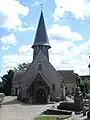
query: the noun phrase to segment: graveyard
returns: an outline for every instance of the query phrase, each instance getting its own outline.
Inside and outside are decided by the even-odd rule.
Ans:
[[[0,109],[0,120],[3,120],[7,118],[7,120],[9,120],[11,118],[16,119],[13,117],[17,116],[17,120],[23,120],[21,119],[25,120],[25,116],[27,119],[28,120],[30,119],[35,120],[89,120],[90,118],[89,109],[90,111],[90,99],[85,99],[85,97],[82,101],[80,95],[81,93],[77,91],[75,97],[76,97],[74,101],[73,99],[68,97],[69,96],[65,96],[66,98],[62,101],[58,102],[54,102],[45,104],[37,105],[31,104],[27,104],[23,102],[21,102],[17,99],[16,95],[15,97],[13,96],[6,96],[1,100],[3,100],[2,105]],[[22,113],[19,112],[21,111]],[[1,95],[0,97],[1,99]],[[24,115],[21,115],[22,114]]]
[[[53,119],[58,120],[56,119],[64,120],[62,119],[67,120],[80,120],[78,119],[83,120],[89,120],[90,118],[89,114],[90,104],[89,106],[90,102],[90,99],[89,99],[84,98],[83,100],[81,93],[77,87],[76,92],[74,96],[74,99],[64,96],[64,100],[59,102],[58,105],[54,106],[53,106],[50,108],[46,110],[42,113],[41,114],[39,117],[35,118],[35,120],[39,120],[37,119],[43,120],[43,119],[47,120],[51,119],[55,120]],[[65,94],[64,92],[63,94]]]
[[[79,69],[79,72],[82,73],[86,72],[87,66],[84,71],[83,65],[88,63],[88,60],[84,60],[82,56],[78,55],[78,50],[76,52],[77,46],[77,41],[74,47],[73,39],[78,40],[83,40],[83,37],[78,33],[77,33],[67,26],[63,26],[63,30],[61,24],[59,27],[54,19],[53,24],[47,31],[45,23],[43,11],[41,2],[36,2],[34,5],[32,4],[33,7],[39,4],[41,7],[40,17],[36,28],[35,24],[34,22],[35,18],[33,20],[30,24],[34,23],[34,25],[35,29],[20,20],[19,21],[19,16],[23,21],[24,17],[21,17],[21,11],[24,11],[24,7],[27,12],[23,13],[23,16],[27,15],[29,11],[27,7],[23,6],[25,1],[23,1],[23,5],[17,0],[13,0],[14,5],[23,9],[20,11],[15,9],[14,13],[15,13],[17,24],[14,25],[17,26],[13,29],[11,24],[10,30],[8,27],[8,32],[14,33],[18,36],[19,39],[19,35],[16,31],[25,33],[24,35],[22,34],[20,39],[23,39],[22,41],[18,42],[15,37],[11,33],[11,40],[5,38],[1,39],[2,45],[1,43],[2,49],[6,49],[8,50],[10,46],[13,38],[13,45],[16,45],[16,43],[20,43],[24,40],[24,42],[29,43],[28,51],[23,42],[23,47],[21,50],[19,45],[15,46],[19,49],[17,54],[15,56],[18,62],[17,66],[15,61],[9,58],[9,60],[12,64],[16,65],[14,68],[14,66],[8,67],[9,65],[6,60],[6,67],[10,68],[5,75],[1,76],[0,77],[2,80],[0,83],[0,120],[90,120],[90,75],[79,75],[73,68]],[[59,5],[54,12],[52,16],[56,18],[57,20],[63,16],[65,12],[66,18],[62,19],[66,19],[69,13],[71,14],[71,10],[70,12],[62,10],[62,14],[58,15],[57,9],[62,8],[63,10],[63,5]],[[84,49],[84,45],[83,47],[79,46],[81,50],[79,53],[84,54],[82,47],[85,51],[88,49]],[[32,39],[33,34],[35,34],[33,44],[31,40],[27,42],[26,37],[28,40]],[[67,39],[65,48],[62,52],[64,46],[62,41]],[[14,53],[15,51],[10,49],[10,51],[5,53]],[[5,60],[8,56],[4,56],[3,62],[3,67]],[[78,65],[77,55],[79,56],[78,58],[80,60]],[[88,11],[85,17],[85,14],[82,18],[86,17],[89,12]],[[46,24],[49,26],[51,20]],[[88,66],[90,73],[90,62]],[[4,66],[3,69],[2,73],[5,73]],[[28,34],[32,30],[34,33]],[[10,20],[11,20],[13,14],[11,14]],[[49,16],[49,14],[46,18],[46,22]],[[56,12],[58,17],[55,17]],[[71,56],[70,50],[73,54]],[[89,44],[90,43],[85,43],[85,45]],[[44,0],[45,3],[48,0]],[[9,18],[6,15],[5,18]],[[12,25],[14,21],[12,19]],[[62,40],[58,42],[58,39]],[[18,58],[20,55],[20,61]],[[28,30],[29,32],[24,32]],[[83,56],[86,58],[88,56]],[[89,48],[89,45],[86,47]],[[70,6],[65,8],[69,8]],[[66,36],[64,36],[65,34],[66,32]],[[8,45],[7,47],[4,45]],[[55,43],[57,46],[56,48]],[[30,61],[27,63],[25,62]],[[20,26],[17,25],[20,24]],[[36,16],[36,11],[35,14]],[[78,14],[77,17],[78,19]],[[53,30],[54,27],[54,32]],[[47,33],[48,30],[48,35]],[[49,34],[49,39],[48,37]],[[27,59],[24,58],[29,58]],[[11,13],[11,9],[10,12]],[[57,40],[57,44],[56,43]],[[82,43],[84,43],[80,41]]]
[[[48,103],[46,104],[40,104],[42,105],[38,104],[37,105],[33,104],[28,104],[24,102],[20,102],[16,96],[4,96],[3,92],[2,94],[1,92],[0,97],[1,102],[0,100],[1,105],[0,112],[0,120],[4,120],[5,115],[7,118],[7,120],[9,120],[10,115],[11,117],[11,118],[15,116],[16,113],[17,117],[17,120],[24,119],[25,119],[26,114],[28,115],[28,120],[32,118],[32,120],[89,120],[90,118],[90,97],[89,93],[87,97],[83,97],[81,92],[80,91],[79,87],[77,87],[76,90],[75,94],[74,94],[71,96],[66,96],[65,94],[65,90],[62,90],[62,93],[61,100],[57,102],[53,101],[48,101]],[[21,111],[25,112],[25,109],[26,111],[28,106],[28,113],[26,113],[24,114],[23,112],[23,117],[20,118],[20,117],[21,112],[20,114],[21,109],[24,109]],[[64,89],[65,89],[64,85],[63,88]],[[16,110],[14,109],[16,106]],[[4,113],[1,112],[6,112]],[[12,113],[11,111],[12,109]],[[18,110],[18,114],[17,112]],[[29,115],[30,113],[30,117]],[[4,110],[6,111],[3,111]]]

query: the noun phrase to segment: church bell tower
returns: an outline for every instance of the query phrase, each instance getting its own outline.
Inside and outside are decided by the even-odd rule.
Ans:
[[[35,37],[34,42],[32,46],[33,50],[34,48],[33,55],[33,62],[40,51],[43,52],[43,53],[47,58],[49,61],[49,56],[48,49],[52,48],[51,47],[49,43],[48,37],[47,34],[44,20],[43,14],[42,10],[41,13],[38,25]]]

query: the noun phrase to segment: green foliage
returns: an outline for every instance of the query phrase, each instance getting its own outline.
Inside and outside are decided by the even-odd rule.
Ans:
[[[0,89],[2,86],[2,82],[0,80]]]
[[[7,74],[6,74],[1,77],[2,81],[1,83],[0,81],[0,92],[2,92],[6,95],[11,95],[12,81],[14,73],[19,71],[20,70],[25,71],[29,64],[30,63],[21,63],[23,64],[19,64],[17,68],[15,68],[12,70],[7,71]]]
[[[1,77],[2,81],[1,85],[2,83],[2,86],[0,88],[0,92],[2,92],[6,95],[11,95],[11,91],[12,83],[12,79],[14,74],[13,70],[10,70],[6,73],[8,74],[3,75],[3,77]]]
[[[77,73],[76,75],[76,85],[79,86],[80,84],[81,79]]]
[[[14,68],[14,72],[18,72],[19,70],[24,71],[25,71],[29,64],[30,63],[21,63],[23,64],[19,64],[17,68]]]
[[[88,93],[88,89],[90,88],[90,80],[89,80],[86,78],[82,79],[80,78],[79,86],[81,91],[83,94],[84,95]]]
[[[88,80],[88,87],[90,90],[90,80]]]

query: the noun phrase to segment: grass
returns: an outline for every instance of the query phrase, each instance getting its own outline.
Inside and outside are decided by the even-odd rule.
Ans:
[[[56,120],[56,116],[50,115],[51,116],[46,115],[48,116],[41,116],[43,115],[40,116],[35,118],[34,120]],[[61,120],[68,120],[68,119],[70,116],[61,115]]]
[[[33,120],[56,120],[56,117],[52,116],[40,116],[38,117],[37,117]]]

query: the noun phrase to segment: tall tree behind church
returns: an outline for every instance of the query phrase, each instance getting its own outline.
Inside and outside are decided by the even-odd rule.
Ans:
[[[23,64],[19,64],[18,67],[17,67],[12,70],[10,70],[6,73],[8,74],[3,75],[3,77],[1,77],[2,81],[0,84],[0,92],[2,92],[7,96],[11,95],[12,81],[14,73],[19,71],[20,70],[25,71],[29,64],[30,63],[21,63]]]
[[[2,75],[4,76],[0,78],[2,78],[2,87],[0,88],[0,92],[3,92],[6,96],[11,95],[11,91],[12,83],[12,79],[14,74],[13,70],[10,70],[6,73],[8,74]]]
[[[18,67],[14,68],[14,72],[17,72],[21,70],[21,71],[25,71],[26,69],[29,65],[29,63],[21,63],[23,64],[19,64]]]

